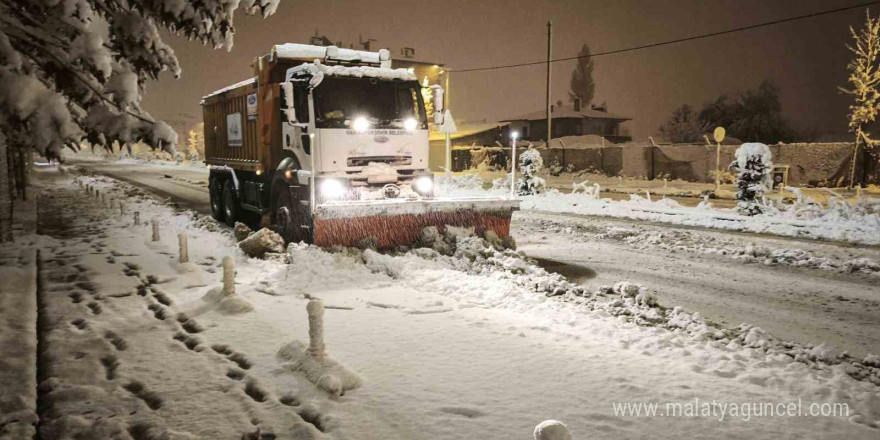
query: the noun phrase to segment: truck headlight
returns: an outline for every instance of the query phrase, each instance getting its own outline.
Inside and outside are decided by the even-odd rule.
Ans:
[[[418,122],[413,118],[407,118],[404,123],[404,127],[406,131],[414,131],[418,126]]]
[[[358,117],[353,121],[352,125],[355,131],[362,132],[367,131],[370,125],[369,121],[363,117]]]
[[[433,179],[427,176],[423,176],[416,179],[415,184],[416,191],[422,194],[431,194],[433,187]]]
[[[323,198],[328,199],[335,199],[342,198],[345,192],[345,187],[339,180],[335,179],[326,179],[321,182],[320,187],[320,193]]]

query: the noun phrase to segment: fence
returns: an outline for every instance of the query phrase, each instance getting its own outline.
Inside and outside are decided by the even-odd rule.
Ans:
[[[663,145],[658,146],[630,144],[588,148],[560,148],[538,149],[546,166],[555,163],[568,170],[597,172],[611,176],[621,176],[652,179],[660,177],[698,182],[713,182],[717,147],[699,144]],[[796,143],[770,145],[773,163],[777,165],[789,165],[788,183],[792,185],[839,186],[847,184],[852,160],[852,143]],[[499,147],[480,147],[464,148],[458,147],[453,150],[452,162],[454,171],[462,171],[482,165],[491,168],[509,168],[510,149]],[[858,157],[856,180],[865,184],[880,184],[880,161],[877,156],[863,151]],[[721,150],[721,167],[723,172],[734,161],[737,145],[722,145]],[[518,154],[526,148],[521,147],[517,149]]]

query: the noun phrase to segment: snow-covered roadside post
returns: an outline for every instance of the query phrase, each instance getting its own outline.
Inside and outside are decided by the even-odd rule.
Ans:
[[[152,241],[157,243],[160,239],[158,218],[153,218],[152,220],[151,218],[152,228]]]
[[[185,263],[189,262],[188,251],[188,239],[186,233],[178,233],[179,245],[179,263]]]
[[[227,256],[222,259],[223,277],[223,296],[230,296],[235,294],[234,277],[234,263],[232,257]]]
[[[136,211],[134,213],[134,224],[135,226],[139,226],[140,224],[140,220],[139,213],[140,212]]]
[[[325,348],[323,337],[323,323],[324,305],[322,300],[310,300],[307,305],[308,318],[309,322],[309,335],[310,339],[309,354],[316,359],[320,361],[324,360]]]
[[[123,204],[120,200],[118,207],[119,205],[119,215],[122,216],[124,215],[124,209]]]

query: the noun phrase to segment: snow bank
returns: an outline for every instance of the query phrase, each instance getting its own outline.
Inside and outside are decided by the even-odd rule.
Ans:
[[[711,228],[826,240],[833,240],[875,245],[880,243],[880,211],[876,202],[864,202],[860,209],[853,205],[833,204],[819,214],[814,210],[812,218],[779,209],[754,216],[744,216],[730,210],[709,209],[705,206],[693,208],[685,207],[670,199],[652,201],[633,194],[630,201],[613,201],[609,199],[595,199],[592,194],[563,194],[553,190],[546,193],[522,198],[521,209],[549,212],[604,216]]]
[[[281,347],[276,354],[277,358],[283,362],[282,366],[291,370],[301,372],[314,384],[331,395],[342,396],[347,391],[359,388],[362,383],[361,378],[336,361],[326,355],[321,361],[311,356],[306,345],[299,341],[292,341]]]

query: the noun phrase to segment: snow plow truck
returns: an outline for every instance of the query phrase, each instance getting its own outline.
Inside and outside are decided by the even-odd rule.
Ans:
[[[518,200],[506,198],[455,198],[435,196],[433,175],[429,169],[428,123],[443,123],[443,90],[434,85],[431,95],[435,111],[431,122],[426,114],[421,85],[412,73],[404,69],[392,69],[389,50],[374,52],[299,44],[281,44],[254,60],[254,77],[209,94],[202,99],[206,162],[209,167],[209,192],[213,217],[232,226],[237,221],[267,223],[288,242],[305,242],[323,246],[358,246],[365,242],[380,249],[414,245],[424,227],[435,226],[442,232],[447,226],[473,227],[478,235],[492,230],[500,239],[508,236],[512,212],[518,208]]]

